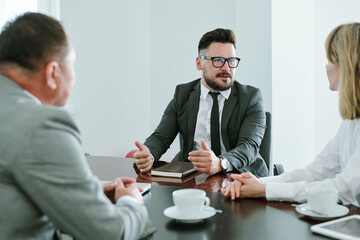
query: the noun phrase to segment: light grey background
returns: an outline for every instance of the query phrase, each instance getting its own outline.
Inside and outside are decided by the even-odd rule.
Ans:
[[[104,1],[96,0],[61,0],[60,5],[61,19],[77,50],[77,81],[71,101],[71,107],[82,130],[85,151],[94,155],[125,156],[127,152],[135,148],[134,140],[143,141],[155,128],[159,122],[165,108],[172,97],[177,84],[188,82],[200,77],[200,72],[196,70],[195,63],[198,41],[204,33],[219,27],[232,29],[237,37],[237,55],[242,58],[236,74],[236,79],[242,83],[257,86],[262,90],[266,109],[271,111],[271,4],[269,0],[244,1],[226,0],[222,1],[208,0],[184,0],[180,1],[158,0],[134,0],[128,1],[108,0]],[[164,160],[170,160],[178,150],[178,141],[176,140]]]

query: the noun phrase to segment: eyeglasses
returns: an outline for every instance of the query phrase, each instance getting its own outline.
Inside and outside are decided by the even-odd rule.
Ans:
[[[231,68],[236,68],[238,65],[241,59],[237,57],[226,58],[220,57],[215,57],[201,56],[199,57],[205,60],[212,60],[212,65],[217,68],[219,68],[223,67],[226,61],[228,62],[228,66]]]

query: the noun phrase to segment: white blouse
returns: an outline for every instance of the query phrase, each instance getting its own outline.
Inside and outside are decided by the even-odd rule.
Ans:
[[[320,154],[316,157],[315,161],[308,165],[304,168],[286,172],[278,176],[261,178],[261,181],[266,184],[266,196],[267,200],[277,200],[303,202],[306,201],[306,197],[305,190],[307,186],[334,186],[339,192],[339,198],[343,204],[351,204],[360,207],[360,119],[343,120],[341,124],[340,128],[334,138],[328,143]]]

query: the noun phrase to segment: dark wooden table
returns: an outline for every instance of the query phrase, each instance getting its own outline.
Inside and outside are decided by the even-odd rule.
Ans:
[[[211,176],[201,173],[194,174],[184,179],[179,179],[160,177],[153,177],[149,174],[140,173],[133,165],[133,159],[129,158],[94,156],[89,156],[88,159],[90,166],[94,173],[101,180],[111,180],[117,177],[124,176],[133,177],[139,182],[147,182],[152,183],[152,190],[144,196],[144,202],[148,209],[150,217],[158,231],[148,239],[184,239],[188,240],[195,239],[324,239],[324,237],[311,232],[309,227],[313,224],[320,223],[296,212],[294,207],[288,202],[269,202],[264,199],[241,199],[234,201],[224,197],[219,191],[225,178],[229,180],[229,174],[220,173]],[[210,205],[216,209],[220,209],[224,212],[214,216],[198,224],[184,224],[168,218],[163,213],[164,209],[173,205],[172,198],[172,191],[179,188],[196,188],[205,190],[211,202]],[[349,206],[349,215],[356,214],[360,214],[360,208],[353,206]],[[167,163],[159,162],[159,166]]]
[[[294,217],[282,211],[257,202],[250,199],[241,199],[234,201],[224,197],[220,193],[216,192],[206,191],[208,198],[209,196],[211,206],[217,209],[221,209],[224,212],[215,214],[214,216],[199,223],[193,224],[182,223],[166,217],[163,213],[164,209],[173,205],[172,196],[172,192],[182,187],[175,186],[153,185],[151,191],[143,197],[149,213],[150,218],[152,219],[157,230],[149,239],[173,239],[194,240],[211,239],[222,240],[247,239],[251,240],[266,239],[274,239],[279,240],[284,239],[289,240],[326,239],[326,238],[312,233],[307,222],[301,221]]]

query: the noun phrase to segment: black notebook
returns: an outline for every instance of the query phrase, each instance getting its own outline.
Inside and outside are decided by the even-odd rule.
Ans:
[[[191,162],[172,162],[162,166],[151,170],[151,175],[154,176],[158,176],[173,177],[182,178],[196,172],[195,168]]]

